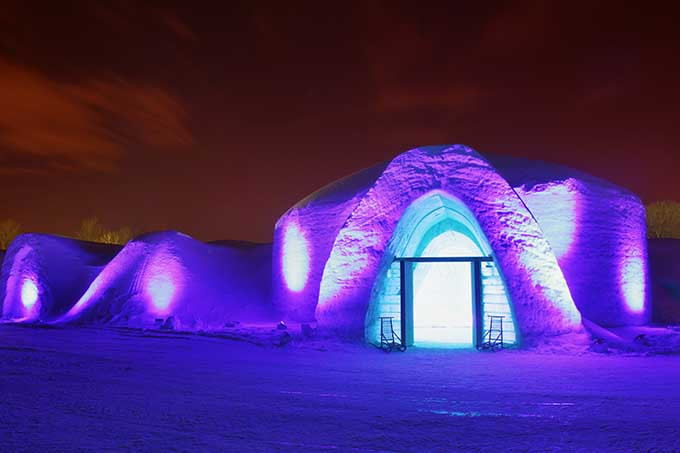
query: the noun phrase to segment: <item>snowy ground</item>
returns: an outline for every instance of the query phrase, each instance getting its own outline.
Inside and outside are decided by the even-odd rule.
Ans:
[[[493,353],[423,350],[386,354],[368,346],[317,342],[262,347],[245,342],[204,336],[116,329],[56,329],[0,325],[0,451],[361,451],[680,451],[680,355],[654,356],[585,353],[572,355],[517,351]]]

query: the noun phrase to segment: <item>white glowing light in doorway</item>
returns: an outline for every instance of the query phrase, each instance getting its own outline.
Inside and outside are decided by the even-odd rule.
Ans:
[[[416,263],[413,276],[414,288],[414,345],[433,345],[471,347],[473,340],[473,317],[471,264],[467,262],[443,262],[439,263]],[[465,235],[450,229],[433,238],[422,253],[423,257],[461,257],[480,256],[481,252],[472,240]]]

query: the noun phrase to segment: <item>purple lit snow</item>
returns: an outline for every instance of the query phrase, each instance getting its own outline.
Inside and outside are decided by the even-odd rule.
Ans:
[[[413,349],[403,354],[385,354],[371,347],[334,341],[293,342],[286,350],[211,337],[124,329],[30,329],[0,324],[0,421],[3,451],[203,451],[349,452],[500,451],[567,451],[599,452],[614,451],[676,451],[680,432],[680,369],[677,356],[653,356],[622,354],[571,353],[567,350],[480,352]]]
[[[31,311],[34,306],[38,300],[38,296],[39,294],[37,286],[31,277],[25,277],[22,284],[21,289],[21,300],[24,307],[27,311]]]
[[[627,306],[630,311],[634,313],[640,313],[645,309],[646,277],[645,266],[642,258],[638,256],[634,256],[625,260],[621,269],[621,288]]]
[[[271,272],[271,250],[269,246],[241,243],[203,243],[181,233],[168,231],[147,234],[131,241],[106,265],[69,312],[55,323],[86,322],[109,323],[134,327],[153,327],[158,319],[171,319],[172,327],[189,331],[221,327],[229,321],[254,321],[275,319],[271,299],[271,294],[267,287]]]
[[[170,251],[161,249],[150,259],[150,263],[145,266],[143,272],[143,283],[146,294],[150,303],[149,309],[157,315],[164,315],[172,310],[172,303],[177,297],[181,297],[179,293],[184,285],[185,271],[179,261]]]
[[[560,183],[550,184],[534,187],[530,190],[524,190],[523,186],[517,189],[518,194],[532,212],[538,211],[544,214],[541,219],[540,224],[543,231],[550,240],[550,244],[555,255],[560,260],[566,258],[571,250],[578,234],[577,229],[581,223],[582,207],[579,193],[570,181]]]
[[[291,222],[286,225],[283,240],[283,249],[281,257],[281,265],[284,279],[289,290],[295,292],[299,292],[303,290],[307,282],[309,270],[309,245],[302,230],[295,222]]]

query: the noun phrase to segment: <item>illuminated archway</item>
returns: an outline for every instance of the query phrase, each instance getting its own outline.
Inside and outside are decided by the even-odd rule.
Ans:
[[[400,220],[390,241],[394,254],[386,255],[383,260],[394,260],[376,280],[366,317],[365,332],[367,341],[378,342],[380,337],[380,317],[391,316],[397,326],[404,320],[403,332],[407,344],[425,347],[470,347],[481,343],[489,315],[503,316],[504,343],[516,344],[515,319],[502,277],[492,258],[483,258],[491,255],[491,247],[473,215],[458,199],[439,191],[433,191],[411,204]],[[406,274],[400,268],[400,261],[408,259]],[[434,262],[418,262],[422,258],[442,259]],[[408,292],[407,303],[402,298],[402,291]],[[444,261],[449,258],[466,260],[462,261]],[[408,279],[405,285],[402,279]]]

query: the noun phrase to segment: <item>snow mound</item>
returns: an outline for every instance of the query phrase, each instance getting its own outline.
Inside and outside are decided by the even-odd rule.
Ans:
[[[271,320],[275,318],[271,302],[270,278],[271,272],[271,246],[267,244],[253,244],[225,241],[214,243],[203,243],[181,233],[168,231],[148,234],[129,242],[121,251],[100,273],[77,303],[58,321],[72,323],[96,322],[135,327],[156,327],[169,330],[195,330],[221,328],[227,323],[235,321],[254,321]]]
[[[3,320],[42,321],[50,321],[64,314],[82,295],[106,263],[110,261],[121,248],[120,246],[87,242],[56,236],[40,234],[25,234],[17,237],[10,246],[2,263],[0,274],[0,299]]]

